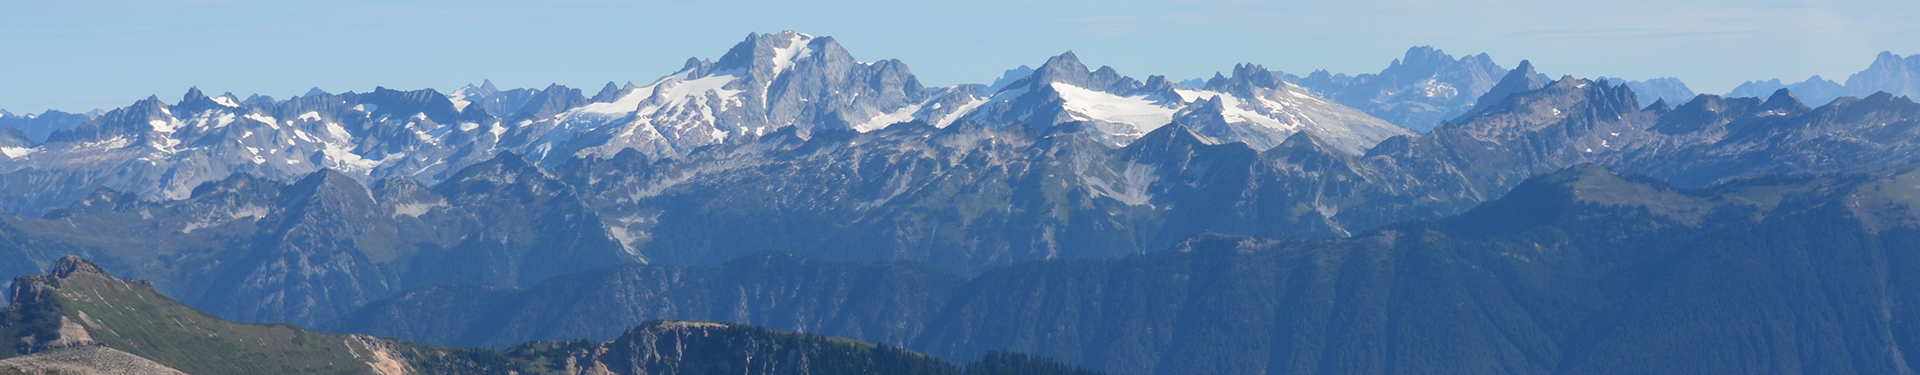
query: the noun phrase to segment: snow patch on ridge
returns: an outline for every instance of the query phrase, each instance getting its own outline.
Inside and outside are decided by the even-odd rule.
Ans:
[[[457,90],[444,96],[451,101],[454,106],[456,111],[462,111],[472,103],[464,99],[468,95],[467,90],[464,88],[460,90]]]
[[[1222,116],[1227,123],[1251,123],[1271,129],[1291,131],[1299,129],[1304,126],[1298,119],[1291,115],[1286,121],[1276,117],[1281,111],[1291,106],[1265,98],[1257,98],[1254,102],[1250,103],[1238,97],[1224,93],[1200,90],[1179,90],[1174,91],[1180,95],[1183,101],[1190,102],[1211,100],[1216,97],[1221,99],[1223,105]]]
[[[777,77],[794,65],[796,59],[809,55],[811,52],[808,46],[814,37],[810,35],[802,33],[795,33],[788,41],[787,47],[776,47],[774,50],[775,55],[772,60],[774,67],[773,75]]]
[[[9,158],[15,159],[30,155],[41,150],[37,147],[33,148],[13,147],[0,147],[0,153],[2,153]]]
[[[861,133],[882,129],[890,125],[897,123],[910,121],[914,119],[913,114],[923,107],[921,105],[911,105],[899,109],[893,112],[879,115],[868,120],[867,122],[853,126],[853,129]]]

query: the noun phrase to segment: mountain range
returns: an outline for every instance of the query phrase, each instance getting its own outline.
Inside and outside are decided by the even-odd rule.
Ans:
[[[1902,56],[1882,51],[1866,69],[1848,77],[1844,83],[1832,81],[1816,75],[1798,83],[1784,83],[1778,79],[1745,82],[1731,91],[1727,96],[1758,96],[1783,88],[1791,90],[1813,104],[1823,104],[1840,97],[1848,96],[1865,97],[1881,91],[1900,96],[1914,97],[1920,95],[1920,56]]]
[[[1907,179],[1920,151],[1920,103],[1881,90],[1807,105],[1792,88],[1756,97],[1695,95],[1676,79],[1550,78],[1526,60],[1507,70],[1483,54],[1457,58],[1419,46],[1378,74],[1295,76],[1244,63],[1201,82],[1132,78],[1111,67],[1090,68],[1070,51],[987,84],[924,88],[901,61],[859,62],[832,38],[784,32],[751,35],[716,60],[689,59],[680,70],[644,85],[609,83],[593,94],[563,86],[503,90],[488,82],[451,91],[310,92],[284,100],[189,91],[174,104],[155,97],[95,116],[52,113],[0,124],[28,128],[0,134],[0,271],[21,275],[80,267],[112,269],[148,288],[225,321],[275,323],[507,352],[530,340],[624,340],[631,327],[713,327],[650,321],[720,321],[877,342],[959,362],[1013,349],[1117,374],[1328,372],[1403,373],[1434,367],[1510,373],[1653,372],[1771,366],[1782,371],[1898,373],[1911,331],[1879,311],[1904,311],[1902,282],[1848,271],[1902,272],[1911,227]],[[1918,70],[1887,53],[1860,81],[1894,82]],[[1661,351],[1714,337],[1772,351]],[[1792,272],[1723,272],[1727,257],[1751,256],[1750,263]],[[1692,289],[1713,280],[1750,283],[1742,292],[1715,296]],[[182,365],[108,345],[183,371]]]
[[[1424,373],[1434,368],[1475,373],[1744,373],[1751,372],[1904,373],[1913,347],[1911,279],[1920,231],[1916,167],[1820,177],[1773,177],[1735,181],[1704,189],[1683,189],[1644,176],[1621,176],[1596,165],[1586,164],[1529,179],[1506,196],[1463,214],[1430,222],[1408,222],[1343,239],[1278,239],[1212,234],[1197,235],[1164,251],[1116,259],[1024,262],[967,278],[904,263],[833,264],[780,253],[757,254],[714,267],[627,265],[573,274],[518,291],[455,284],[411,291],[322,326],[330,330],[391,335],[425,342],[490,346],[550,337],[612,337],[623,326],[658,315],[733,321],[891,343],[944,358],[973,358],[989,350],[1017,349],[1117,374],[1251,373]]]

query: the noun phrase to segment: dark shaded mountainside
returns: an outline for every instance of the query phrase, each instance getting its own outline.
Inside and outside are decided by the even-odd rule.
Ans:
[[[1637,97],[1629,88],[1570,78],[1547,82],[1524,63],[1489,91],[1488,108],[1444,124],[1428,135],[1391,137],[1361,156],[1338,152],[1308,133],[1296,133],[1274,148],[1260,150],[1203,136],[1182,122],[1162,127],[1122,147],[1107,147],[1091,129],[1071,122],[1050,128],[978,126],[965,120],[943,128],[913,121],[862,132],[785,128],[761,137],[708,146],[683,158],[654,158],[632,150],[605,159],[577,158],[548,169],[509,152],[458,170],[431,187],[402,176],[365,186],[328,168],[288,184],[242,174],[203,185],[182,201],[149,202],[107,190],[37,218],[0,215],[0,268],[27,274],[63,254],[80,254],[145,280],[195,306],[237,321],[316,325],[403,290],[449,282],[522,289],[554,276],[616,264],[715,265],[768,249],[834,262],[916,261],[940,271],[969,276],[1018,262],[1046,259],[1108,259],[1159,251],[1204,232],[1274,238],[1339,238],[1408,220],[1439,219],[1501,196],[1530,177],[1587,162],[1693,189],[1744,177],[1864,172],[1902,165],[1920,156],[1920,103],[1886,94],[1837,100],[1819,108],[1805,107],[1784,90],[1765,100],[1704,95],[1680,106],[1636,107]]]
[[[522,286],[585,267],[633,262],[639,258],[606,233],[590,209],[552,176],[512,157],[470,167],[432,190],[402,177],[370,190],[343,175],[328,169],[287,185],[242,174],[198,188],[191,199],[160,204],[143,203],[129,195],[100,190],[89,199],[40,219],[6,217],[7,247],[29,259],[45,259],[67,254],[82,254],[138,278],[152,280],[163,291],[220,316],[247,322],[290,322],[309,325],[405,288],[449,282],[479,283],[509,287]],[[34,261],[7,262],[11,272],[30,273]]]
[[[1584,165],[1530,179],[1505,197],[1453,218],[1402,223],[1346,239],[1276,239],[1200,234],[1166,251],[1117,259],[1022,262],[965,278],[906,263],[847,264],[816,261],[784,254],[758,254],[715,267],[628,265],[558,277],[521,291],[448,285],[411,291],[348,315],[326,328],[443,343],[490,346],[546,337],[612,337],[620,326],[655,317],[723,320],[890,343],[944,358],[974,358],[990,350],[1021,350],[1118,374],[1271,373],[1403,374],[1804,373],[1851,374],[1909,373],[1907,358],[1920,353],[1917,301],[1920,294],[1920,169],[1911,166],[1864,174],[1737,180],[1706,189],[1683,189],[1645,177],[1622,177],[1597,166]]]
[[[71,256],[62,258],[49,273],[15,278],[11,303],[0,311],[0,337],[16,345],[0,354],[0,374],[130,373],[145,374],[280,374],[303,373],[356,374],[840,374],[938,374],[1001,375],[1038,374],[1093,375],[1097,373],[1018,353],[995,352],[963,369],[919,353],[846,339],[796,333],[727,323],[655,320],[631,328],[610,342],[554,341],[525,343],[500,351],[429,346],[369,336],[316,333],[288,324],[240,324],[216,318],[161,296],[148,283],[114,278],[86,260]]]

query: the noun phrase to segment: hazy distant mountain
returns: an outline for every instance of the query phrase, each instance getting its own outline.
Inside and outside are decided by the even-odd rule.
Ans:
[[[1379,73],[1354,76],[1317,71],[1294,81],[1314,93],[1388,121],[1421,132],[1430,131],[1441,121],[1467,114],[1479,98],[1492,88],[1508,70],[1494,63],[1487,54],[1464,56],[1457,60],[1440,50],[1425,46],[1409,48],[1403,58],[1397,59]]]
[[[1027,77],[1033,73],[1034,69],[1026,65],[1022,65],[1016,68],[1006,70],[1001,77],[997,78],[987,86],[987,91],[992,92],[996,92],[1017,80]]]
[[[1663,101],[1667,103],[1685,103],[1691,100],[1697,95],[1677,78],[1669,77],[1657,78],[1641,81],[1627,81],[1623,79],[1602,77],[1595,80],[1611,85],[1619,85],[1624,84],[1635,92],[1642,107],[1650,106],[1657,102]]]
[[[1796,97],[1805,97],[1807,102],[1818,104],[1828,102],[1838,97],[1851,95],[1852,90],[1840,84],[1815,75],[1800,83],[1784,84],[1778,79],[1774,79],[1766,81],[1749,81],[1738,86],[1727,94],[1728,97],[1765,97],[1778,90],[1786,89],[1794,93]]]
[[[1883,51],[1868,68],[1847,78],[1846,86],[1852,93],[1863,97],[1881,91],[1907,97],[1920,97],[1920,55],[1911,55],[1904,57]]]
[[[74,114],[52,110],[48,110],[40,114],[34,115],[17,115],[0,110],[0,127],[10,128],[19,131],[30,142],[25,145],[8,145],[8,147],[18,147],[29,146],[34,143],[45,142],[52,133],[70,129],[97,116],[90,116],[86,114]]]
[[[1866,69],[1849,77],[1844,84],[1825,79],[1815,75],[1800,83],[1784,84],[1778,79],[1763,81],[1749,81],[1737,87],[1726,96],[1733,97],[1764,97],[1781,88],[1788,89],[1809,104],[1824,104],[1842,96],[1866,97],[1878,92],[1886,92],[1897,96],[1920,97],[1920,55],[1904,57],[1883,51]]]

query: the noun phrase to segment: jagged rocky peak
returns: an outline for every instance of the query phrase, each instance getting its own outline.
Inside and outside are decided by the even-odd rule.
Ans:
[[[233,94],[229,93],[214,97],[209,97],[196,87],[191,87],[173,107],[182,111],[174,116],[188,116],[194,113],[211,110],[222,110],[242,107],[241,102]]]
[[[65,255],[56,261],[49,273],[55,277],[65,279],[73,276],[76,274],[86,274],[103,276],[107,276],[107,273],[91,262],[76,255]]]
[[[76,278],[110,278],[111,276],[91,262],[76,255],[65,255],[56,261],[47,274],[16,276],[9,288],[9,304],[15,306],[39,303],[49,296],[46,292],[53,291],[60,288],[60,280],[64,280]]]
[[[1215,95],[1197,104],[1195,110],[1218,115],[1223,114],[1226,109],[1223,99],[1223,96]]]
[[[1696,94],[1680,79],[1672,77],[1663,77],[1637,81],[1631,81],[1620,78],[1611,78],[1603,76],[1595,80],[1611,85],[1625,85],[1632,89],[1640,97],[1642,106],[1651,106],[1655,101],[1665,100],[1672,102],[1683,102],[1692,98]]]
[[[623,89],[615,83],[609,80],[602,88],[599,92],[589,99],[590,102],[601,103],[610,103],[618,99]],[[632,86],[630,82],[627,86]]]
[[[1536,90],[1516,92],[1499,101],[1488,100],[1491,104],[1481,111],[1448,122],[1442,125],[1476,134],[1498,134],[1502,137],[1517,136],[1560,124],[1596,122],[1614,122],[1641,110],[1634,92],[1623,85],[1615,86],[1567,75]]]
[[[211,101],[197,86],[194,86],[189,88],[182,98],[178,105],[182,105],[202,101]]]
[[[1640,111],[1642,107],[1637,94],[1625,84],[1610,85],[1606,82],[1597,81],[1586,79],[1577,79],[1567,76],[1554,85],[1572,85],[1575,90],[1585,89],[1586,93],[1586,99],[1592,109],[1591,114],[1605,118],[1614,119],[1627,114]]]
[[[1134,90],[1133,94],[1142,95],[1146,95],[1160,99],[1160,101],[1182,101],[1183,99],[1176,90],[1181,88],[1178,83],[1173,82],[1160,75],[1150,75],[1140,88]]]
[[[675,76],[679,76],[684,78],[693,77],[702,77],[712,72],[715,65],[714,61],[702,59],[695,57],[690,57],[683,65],[682,69],[676,72]]]
[[[150,96],[129,106],[116,109],[74,128],[55,132],[49,135],[47,142],[73,142],[100,141],[124,136],[137,137],[154,130],[154,123],[164,123],[172,119],[171,107],[157,96]]]
[[[1007,85],[1001,91],[1024,89],[1037,91],[1043,87],[1056,83],[1066,84],[1086,89],[1120,95],[1140,88],[1144,84],[1131,78],[1120,75],[1117,70],[1109,66],[1103,66],[1095,70],[1089,70],[1071,50],[1050,58],[1027,77]]]
[[[1404,57],[1395,60],[1377,74],[1363,74],[1355,76],[1317,72],[1293,82],[1321,96],[1387,121],[1417,131],[1427,131],[1444,120],[1458,118],[1471,112],[1479,98],[1491,89],[1508,70],[1497,65],[1485,54],[1471,55],[1455,59],[1440,50],[1427,46],[1409,48]]]
[[[1218,73],[1206,83],[1205,90],[1240,93],[1247,92],[1251,88],[1283,89],[1287,84],[1282,76],[1257,64],[1247,63],[1245,64],[1236,64],[1232,70],[1232,76],[1224,76]]]
[[[1075,53],[1071,51],[1068,51],[1050,58],[1038,68],[1030,76],[1029,84],[1037,86],[1058,82],[1079,85],[1084,85],[1089,74],[1086,66],[1080,61]]]
[[[1500,82],[1489,89],[1486,93],[1479,97],[1473,109],[1466,113],[1463,118],[1473,116],[1499,104],[1511,95],[1545,88],[1550,81],[1543,75],[1537,72],[1529,60],[1522,60],[1517,66],[1502,78]]]
[[[567,110],[579,107],[588,103],[588,99],[583,96],[581,90],[569,88],[565,86],[554,83],[536,93],[514,116],[521,119],[547,119]],[[613,88],[610,81],[607,88]]]
[[[989,92],[995,92],[1017,81],[1030,75],[1036,70],[1031,67],[1026,65],[1021,65],[1013,69],[1009,69],[1003,72],[1002,76],[995,79],[992,83],[987,86]]]
[[[350,101],[365,104],[373,104],[370,111],[377,116],[383,114],[395,117],[404,117],[422,114],[435,123],[442,124],[454,124],[460,113],[450,98],[430,88],[410,91],[400,91],[377,86],[372,93],[354,94]]]
[[[1428,46],[1416,46],[1408,49],[1403,58],[1394,60],[1379,76],[1401,80],[1400,84],[1414,84],[1417,80],[1432,79],[1469,85],[1466,87],[1457,87],[1463,94],[1483,91],[1491,87],[1493,76],[1504,70],[1492,61],[1486,53],[1464,56],[1456,60],[1442,50]]]
[[[1866,69],[1849,77],[1846,83],[1849,93],[1855,96],[1864,97],[1881,91],[1903,96],[1920,96],[1920,54],[1903,57],[1883,50]]]
[[[1643,111],[1649,111],[1654,113],[1657,115],[1664,115],[1670,112],[1675,108],[1667,102],[1665,98],[1661,98],[1644,108]]]
[[[1410,47],[1401,59],[1396,59],[1390,66],[1398,67],[1435,69],[1441,66],[1455,62],[1452,56],[1439,49],[1428,45]],[[1467,56],[1462,58],[1463,62],[1475,57]]]

